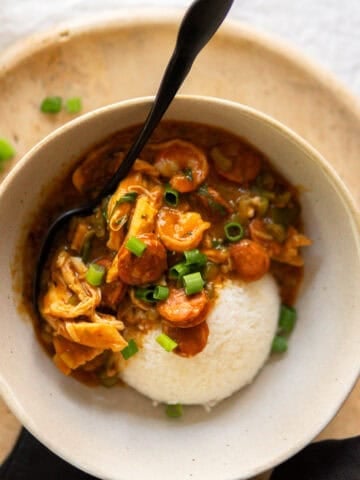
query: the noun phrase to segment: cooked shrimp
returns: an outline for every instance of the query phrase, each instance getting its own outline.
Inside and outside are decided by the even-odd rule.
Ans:
[[[140,285],[153,282],[159,279],[167,267],[167,260],[166,251],[164,246],[152,232],[147,234],[143,234],[136,237],[146,245],[146,249],[140,257],[138,257],[133,254],[124,246],[122,246],[119,252],[117,260],[118,262],[118,275],[123,282],[130,285]]]
[[[162,208],[158,214],[157,223],[157,232],[164,245],[170,250],[180,252],[195,248],[199,245],[202,240],[204,232],[212,225],[208,222],[203,221],[199,213],[193,212],[179,212],[178,210],[167,208]]]
[[[156,169],[153,165],[148,162],[141,159],[136,159],[136,160],[132,168],[132,172],[137,172],[145,174],[151,177],[155,177],[155,178],[159,177],[160,173],[158,169]]]
[[[201,323],[204,321],[208,310],[209,299],[204,290],[196,294],[189,296],[186,295],[184,289],[171,288],[169,296],[165,301],[161,302],[157,305],[157,310],[162,317],[173,326],[184,328],[192,327]]]
[[[244,239],[230,247],[230,254],[235,268],[241,279],[249,282],[260,279],[269,270],[270,264],[270,257],[264,248],[259,244],[251,240]]]
[[[211,152],[211,156],[214,162],[215,168],[218,174],[229,180],[233,181],[240,184],[246,183],[254,180],[261,170],[262,158],[260,154],[245,144],[239,143],[229,143],[216,147],[214,147]]]
[[[160,173],[164,177],[170,179],[170,184],[173,188],[182,193],[194,191],[204,182],[208,174],[209,169],[206,156],[203,151],[198,148],[193,144],[189,142],[175,139],[156,146],[157,149],[161,149],[155,158],[154,166]]]
[[[121,152],[117,152],[118,148],[112,141],[109,144],[100,146],[89,153],[84,160],[73,173],[72,180],[73,184],[78,191],[82,193],[98,190],[103,185],[105,180],[111,176],[119,166],[125,155]]]

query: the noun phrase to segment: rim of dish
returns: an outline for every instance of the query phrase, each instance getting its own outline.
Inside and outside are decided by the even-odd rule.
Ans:
[[[355,236],[358,257],[360,258],[360,216],[354,200],[347,187],[336,171],[315,148],[290,128],[266,114],[246,105],[233,101],[210,96],[194,95],[179,95],[175,98],[181,101],[194,101],[206,103],[212,103],[241,111],[245,116],[255,117],[262,123],[275,130],[296,146],[313,160],[318,163],[322,170],[326,172],[327,177],[339,195],[345,206],[351,214],[352,226]],[[154,96],[143,96],[119,102],[102,107],[87,113],[57,128],[38,143],[24,155],[8,174],[0,185],[0,199],[10,183],[14,181],[22,168],[31,158],[49,142],[80,124],[89,121],[95,116],[104,115],[112,111],[141,104],[150,104],[153,100]],[[89,473],[98,475],[102,473],[83,463],[77,463],[76,459],[58,449],[45,433],[37,429],[18,401],[16,395],[10,386],[2,377],[0,371],[0,393],[16,414],[21,423],[33,434],[59,456],[68,462]],[[311,432],[306,434],[306,438],[301,438],[289,450],[281,452],[278,456],[271,461],[265,463],[248,473],[247,475],[256,475],[272,468],[295,454],[308,444],[330,421],[345,401],[357,381],[360,371],[360,364],[354,373],[354,377],[351,383],[343,392],[339,403],[334,406],[330,415],[325,418]]]
[[[184,15],[184,9],[179,7],[159,9],[161,8],[141,7],[110,9],[102,13],[92,13],[63,21],[36,33],[31,33],[17,40],[13,44],[6,47],[0,55],[0,75],[4,75],[10,70],[31,56],[39,53],[57,43],[61,44],[69,40],[73,37],[78,37],[84,34],[99,33],[104,31],[128,28],[134,25],[138,27],[142,25],[157,24],[165,25],[169,24],[178,25]],[[217,37],[226,36],[249,40],[263,49],[279,56],[285,61],[294,65],[315,77],[330,90],[345,104],[347,108],[360,118],[360,102],[356,95],[347,88],[344,83],[333,74],[310,58],[294,45],[289,45],[286,40],[272,33],[271,34],[250,25],[237,18],[227,18],[217,33]]]

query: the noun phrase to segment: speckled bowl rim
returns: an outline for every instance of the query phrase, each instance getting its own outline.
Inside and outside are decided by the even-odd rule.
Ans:
[[[360,258],[360,214],[348,189],[335,170],[310,144],[293,131],[275,119],[253,108],[234,101],[199,95],[179,95],[178,97],[201,102],[212,102],[219,107],[223,105],[241,110],[245,116],[256,117],[263,124],[275,129],[304,152],[324,170],[352,216],[353,231],[356,238],[357,254]],[[44,145],[70,130],[78,124],[85,122],[98,115],[104,115],[108,112],[127,106],[134,106],[140,103],[153,101],[153,97],[146,96],[123,101],[93,110],[61,126],[47,136],[31,149],[14,167],[0,185],[0,199],[9,184],[14,181],[18,173]],[[40,431],[33,427],[31,419],[20,406],[10,387],[2,378],[0,372],[0,392],[6,402],[17,417],[28,430],[50,449],[75,466],[94,475],[98,474],[93,468],[77,462],[75,457],[63,455],[47,436],[46,432]],[[286,451],[274,458],[269,462],[259,465],[250,475],[256,475],[274,467],[294,455],[309,443],[332,419],[346,399],[358,379],[360,372],[360,364],[354,368],[352,382],[344,387],[341,401],[334,406],[330,414],[319,423],[311,434],[306,439],[294,444]]]

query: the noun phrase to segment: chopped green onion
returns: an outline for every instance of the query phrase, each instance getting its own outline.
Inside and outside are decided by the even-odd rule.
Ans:
[[[155,287],[140,287],[135,290],[135,297],[143,301],[150,303],[154,303],[155,301],[154,295]]]
[[[295,325],[296,319],[297,313],[296,315],[296,310],[292,307],[284,305],[281,305],[280,313],[279,318],[279,327],[282,333],[290,333],[293,329]]]
[[[42,102],[40,106],[41,111],[44,113],[55,114],[60,112],[62,108],[62,98],[58,96],[50,96],[45,98]]]
[[[225,235],[228,240],[232,242],[235,242],[243,238],[244,234],[244,230],[241,224],[237,222],[228,222],[224,227]]]
[[[121,349],[121,353],[124,359],[127,360],[134,355],[139,351],[138,347],[135,341],[136,340],[131,339],[128,341],[128,345],[122,350]]]
[[[5,163],[15,156],[15,152],[16,154],[15,150],[11,144],[6,140],[2,138],[0,138],[0,172],[3,171]]]
[[[203,288],[205,283],[199,271],[194,273],[188,274],[183,277],[183,287],[184,285],[186,295],[192,295],[200,292]]]
[[[84,242],[81,248],[80,254],[82,259],[84,263],[88,262],[90,258],[91,249],[92,245],[92,240],[95,234],[94,230],[90,230],[85,236]]]
[[[193,174],[192,169],[188,168],[185,168],[183,171],[184,175],[186,178],[188,180],[192,182],[193,180]]]
[[[75,114],[79,113],[82,109],[82,99],[79,97],[72,97],[67,100],[65,106],[67,112],[71,114]]]
[[[135,192],[127,192],[122,196],[118,199],[117,199],[113,208],[110,215],[110,219],[111,219],[118,206],[125,203],[134,203],[139,193]],[[124,222],[124,224],[127,220],[127,215],[123,215],[117,222],[117,224]],[[123,219],[126,218],[126,220]]]
[[[272,353],[283,353],[287,351],[288,347],[287,340],[285,337],[278,335],[276,335],[273,340],[271,350]]]
[[[166,415],[170,418],[178,418],[182,416],[183,412],[182,405],[180,404],[174,404],[170,405],[167,405],[166,408]]]
[[[167,299],[169,295],[169,288],[166,286],[161,285],[157,285],[154,290],[153,294],[153,298],[158,301],[163,301]]]
[[[190,273],[190,266],[184,262],[182,262],[172,266],[169,270],[169,277],[170,279],[174,279],[176,280],[181,278],[185,275],[189,273]]]
[[[178,345],[175,341],[165,334],[163,333],[162,333],[156,337],[156,342],[163,348],[168,352],[170,352],[174,350]]]
[[[106,223],[108,223],[109,220],[108,215],[108,211],[107,213],[108,208],[108,204],[110,199],[110,196],[108,196],[104,198],[101,204],[101,209],[102,215]]]
[[[134,203],[138,195],[138,193],[136,192],[128,192],[126,193],[116,201],[116,206],[120,205],[124,203]]]
[[[145,250],[146,250],[147,246],[146,244],[134,236],[133,236],[126,242],[125,247],[125,248],[138,257],[141,257]]]
[[[188,265],[194,265],[203,266],[207,263],[207,258],[205,254],[201,253],[198,249],[192,249],[194,250],[185,251],[184,254],[186,261],[185,263]]]
[[[93,264],[90,264],[85,277],[87,282],[91,285],[94,286],[100,286],[102,283],[104,278],[105,272],[105,267],[101,265],[95,263],[91,263]]]
[[[177,190],[173,189],[170,187],[166,187],[164,194],[164,199],[166,203],[170,206],[175,207],[178,205],[179,201],[179,193]]]
[[[135,289],[135,297],[143,301],[150,303],[154,303],[157,301],[166,300],[169,295],[169,288],[166,286],[158,285],[156,286],[142,287]]]

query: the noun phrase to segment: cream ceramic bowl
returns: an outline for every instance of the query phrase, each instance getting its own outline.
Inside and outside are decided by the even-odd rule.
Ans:
[[[144,120],[151,99],[137,99],[106,107],[85,115],[54,132],[29,152],[10,173],[0,187],[0,214],[1,236],[0,252],[1,290],[0,381],[1,393],[16,416],[36,437],[54,452],[78,467],[103,479],[126,480],[153,478],[160,480],[224,480],[245,479],[277,464],[294,454],[312,440],[332,418],[350,391],[358,376],[360,365],[360,273],[358,214],[346,189],[336,174],[318,153],[291,131],[270,118],[245,106],[212,98],[179,97],[172,104],[166,116],[173,119],[201,122],[225,128],[245,138],[262,150],[291,182],[304,187],[302,201],[306,232],[313,239],[313,245],[305,251],[306,272],[298,304],[299,319],[287,355],[269,361],[252,385],[224,401],[208,413],[201,407],[188,407],[180,420],[168,420],[162,408],[154,408],[150,401],[129,388],[119,389],[88,388],[60,374],[38,345],[29,319],[19,312],[19,293],[13,288],[14,276],[21,281],[21,268],[16,263],[20,236],[46,185],[68,164],[90,147],[117,130]]]

